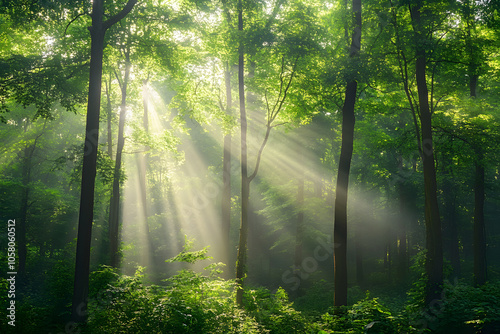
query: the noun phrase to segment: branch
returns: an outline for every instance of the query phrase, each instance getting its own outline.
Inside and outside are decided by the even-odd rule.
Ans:
[[[89,15],[89,14],[85,12],[86,13],[83,13],[79,14],[68,23],[65,28],[63,36],[65,37],[67,32],[67,30],[71,24],[75,21],[80,17],[84,15]]]
[[[123,90],[123,86],[121,78],[119,77],[116,70],[114,69],[113,71],[118,82],[120,89]]]
[[[458,135],[455,133],[440,126],[432,126],[435,127],[437,129],[441,130],[441,131],[450,135],[454,138],[458,139],[468,144],[472,147],[474,147],[474,146],[470,141],[463,137]]]
[[[284,91],[281,101],[280,102],[279,98],[281,95],[282,88],[283,84],[283,78],[280,74],[281,85],[280,89],[280,93],[278,97],[278,99],[274,108],[273,109],[271,116],[270,122],[272,123],[277,116],[281,110],[286,98],[287,94],[288,91],[290,87],[294,77],[296,69],[296,66],[298,62],[299,56],[297,56],[293,65],[291,74],[287,85]],[[279,103],[277,110],[276,107],[278,104]]]
[[[139,0],[128,0],[128,1],[124,8],[118,13],[107,20],[103,23],[103,30],[105,31],[125,17],[133,8],[138,1]]]
[[[270,107],[269,106],[269,102],[267,96],[267,89],[264,94],[265,99],[266,103],[267,111],[267,117],[268,121],[269,121],[271,113]]]
[[[284,56],[283,58],[282,67],[282,71],[280,75],[280,94],[274,107],[267,122],[267,126],[265,137],[262,143],[257,156],[256,166],[254,171],[248,179],[248,182],[251,182],[256,176],[259,169],[263,150],[269,138],[270,133],[272,129],[280,124],[276,125],[272,125],[272,123],[279,113],[283,105],[287,95],[288,89],[290,88],[295,72],[296,67],[299,57],[296,58],[293,66],[291,75],[287,85],[283,93],[283,97],[280,102],[280,98],[283,87],[284,67]],[[279,105],[276,111],[275,109],[278,103]],[[265,96],[267,101],[267,93]],[[268,111],[269,113],[269,106]]]
[[[283,77],[284,75],[285,59],[283,55],[282,59],[281,70],[279,78],[280,80],[280,88],[276,103],[273,108],[271,112],[271,115],[273,115],[276,108],[279,102],[279,100],[281,96],[283,88]]]
[[[263,150],[268,140],[272,127],[268,121],[267,127],[266,134],[264,139],[259,150],[257,157],[256,165],[254,171],[250,176],[248,179],[248,183],[250,183],[256,176],[260,166],[261,157],[262,157]]]

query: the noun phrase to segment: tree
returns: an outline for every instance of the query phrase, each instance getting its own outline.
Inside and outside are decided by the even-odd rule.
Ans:
[[[358,79],[355,74],[349,80],[346,86],[344,104],[342,110],[342,140],[338,171],[335,201],[334,222],[334,243],[335,247],[334,256],[334,283],[335,287],[334,302],[334,306],[338,307],[347,305],[347,200],[349,180],[349,175],[353,150],[355,117],[355,105],[357,93]],[[361,44],[361,0],[352,0],[352,9],[354,22],[349,57],[352,65],[358,60]]]
[[[92,11],[92,24],[90,28],[91,42],[91,53],[88,98],[86,128],[84,157],[83,161],[80,204],[75,272],[74,290],[71,319],[75,322],[84,322],[87,315],[86,311],[89,279],[90,253],[94,202],[94,193],[99,131],[99,121],[101,94],[102,66],[105,34],[108,29],[127,15],[133,8],[138,0],[129,0],[121,11],[104,21],[104,0],[94,0]]]

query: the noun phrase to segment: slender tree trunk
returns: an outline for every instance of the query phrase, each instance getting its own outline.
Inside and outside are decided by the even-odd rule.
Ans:
[[[486,240],[484,218],[485,187],[485,171],[483,163],[483,158],[481,153],[477,153],[478,157],[475,164],[475,184],[474,189],[475,197],[474,220],[474,284],[476,286],[480,286],[485,284],[487,279],[486,248]]]
[[[245,103],[244,76],[244,53],[243,42],[240,40],[238,63],[238,76],[239,96],[240,116],[241,138],[241,221],[239,237],[236,271],[236,281],[238,288],[236,295],[236,301],[239,306],[243,306],[243,281],[245,273],[247,250],[248,218],[249,198],[249,186],[247,154],[247,121]],[[243,15],[242,0],[238,0],[238,30],[243,32]]]
[[[75,270],[74,291],[72,306],[72,315],[71,317],[74,322],[85,322],[87,315],[86,309],[87,305],[90,257],[91,237],[93,217],[94,201],[94,192],[96,172],[96,165],[98,145],[99,121],[101,90],[102,64],[105,32],[103,26],[103,0],[94,0],[93,5],[91,35],[91,52],[88,99],[86,127],[85,148],[83,161],[81,191],[77,245]]]
[[[110,204],[109,227],[110,255],[110,266],[117,268],[120,262],[119,243],[120,197],[120,187],[122,156],[125,139],[124,138],[124,129],[126,117],[126,106],[127,90],[130,68],[130,62],[128,52],[126,55],[124,77],[120,87],[122,96],[121,100],[117,146],[113,180],[112,194]]]
[[[71,320],[75,322],[82,322],[86,321],[87,314],[86,310],[87,304],[90,258],[91,237],[93,217],[95,180],[99,130],[99,121],[101,94],[102,67],[104,44],[104,36],[107,29],[127,15],[133,8],[137,0],[129,0],[123,9],[117,14],[103,23],[104,7],[104,0],[93,0],[92,25],[90,29],[91,39],[91,57],[90,62],[89,85],[84,156],[83,161],[80,206],[76,255],[74,289]]]
[[[226,265],[229,265],[231,256],[230,253],[230,236],[231,214],[231,151],[232,137],[231,132],[224,135],[223,160],[223,186],[221,204],[222,235],[223,240],[224,254],[223,254]],[[226,113],[231,116],[232,112],[231,76],[229,62],[226,62],[225,67],[226,65],[224,76],[225,74],[226,98]]]
[[[334,306],[343,306],[347,305],[347,208],[349,175],[353,150],[354,134],[355,116],[354,112],[355,106],[357,87],[357,82],[354,77],[347,85],[342,113],[343,113],[342,128],[342,141],[338,172],[335,203],[334,224],[334,243],[335,247],[334,258]],[[355,25],[353,33],[350,54],[350,58],[358,57],[360,49],[361,39],[361,0],[352,0],[352,9],[355,19]]]
[[[425,198],[425,215],[427,256],[426,261],[426,272],[428,277],[428,281],[426,289],[426,304],[429,305],[432,301],[440,298],[443,280],[443,261],[442,240],[441,223],[439,213],[437,194],[437,186],[433,146],[433,142],[431,112],[429,104],[428,91],[426,79],[426,56],[424,46],[417,46],[416,63],[416,78],[420,115],[420,121],[422,140],[422,154],[424,178]],[[411,8],[411,17],[414,24],[416,40],[421,41],[425,41],[425,35],[421,32],[420,5],[417,5]]]

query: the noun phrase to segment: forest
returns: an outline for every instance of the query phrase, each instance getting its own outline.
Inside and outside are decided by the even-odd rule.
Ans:
[[[318,334],[349,333],[500,333],[500,0],[0,0],[0,274],[1,333],[129,333],[214,334],[221,333]]]

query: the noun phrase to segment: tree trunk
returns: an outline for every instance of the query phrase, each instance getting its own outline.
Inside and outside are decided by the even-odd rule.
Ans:
[[[94,202],[94,195],[99,129],[99,121],[101,94],[102,67],[104,44],[104,36],[107,29],[129,13],[138,0],[129,0],[125,6],[118,14],[103,23],[104,5],[104,0],[93,0],[92,25],[90,29],[91,39],[91,52],[89,80],[89,86],[86,127],[85,148],[83,162],[78,231],[76,255],[74,289],[71,320],[75,322],[82,322],[86,321],[87,314],[86,310],[87,304],[90,258],[91,235],[92,229]]]
[[[340,153],[336,192],[334,220],[334,243],[335,247],[334,256],[334,306],[343,306],[347,305],[347,207],[349,175],[353,150],[355,118],[354,111],[356,98],[357,86],[356,78],[352,78],[352,80],[347,84],[343,109],[341,155]],[[355,22],[350,52],[350,59],[359,56],[361,40],[361,0],[352,0],[352,10],[354,14]]]
[[[485,284],[487,279],[486,248],[486,240],[484,220],[485,184],[485,170],[483,164],[483,159],[482,154],[478,153],[475,165],[475,182],[474,191],[475,195],[474,222],[474,226],[473,230],[474,236],[474,286],[480,286]]]
[[[224,262],[229,266],[231,257],[230,252],[230,236],[231,214],[231,147],[232,137],[231,132],[224,135],[223,160],[223,186],[221,204],[222,237],[223,247],[224,247],[223,256]],[[226,97],[226,113],[231,116],[232,113],[231,76],[229,62],[226,62],[225,75]],[[228,274],[230,270],[228,266]]]
[[[237,286],[236,301],[239,306],[243,306],[243,280],[245,272],[246,263],[248,224],[249,190],[249,185],[247,159],[247,121],[245,105],[244,76],[244,53],[243,42],[240,41],[239,49],[238,68],[239,101],[240,111],[241,143],[241,220],[236,269],[236,280]],[[243,15],[242,0],[238,0],[238,30],[243,32]]]
[[[122,156],[124,144],[124,129],[126,117],[126,107],[127,89],[130,67],[129,53],[126,53],[124,77],[120,87],[122,96],[120,110],[116,157],[114,170],[112,194],[110,204],[109,227],[110,255],[110,266],[118,268],[120,260],[119,245],[119,234],[120,200],[120,187]]]
[[[437,185],[434,156],[433,151],[432,118],[429,104],[427,83],[426,80],[426,56],[424,47],[418,44],[416,56],[416,78],[420,115],[420,121],[422,140],[422,154],[424,178],[425,198],[425,215],[427,255],[426,260],[426,270],[428,281],[426,288],[426,296],[425,300],[427,305],[433,301],[440,298],[443,280],[443,262],[442,239],[441,225],[439,213],[437,194]],[[421,32],[420,11],[420,4],[411,8],[411,18],[414,25],[415,33],[417,41],[425,41],[425,35]]]
[[[93,5],[91,35],[91,52],[87,114],[86,126],[85,149],[83,161],[81,191],[78,232],[76,256],[73,303],[72,304],[72,320],[75,322],[85,322],[87,315],[86,311],[88,291],[90,257],[91,237],[93,217],[94,201],[94,192],[96,172],[96,165],[98,145],[99,121],[101,90],[102,64],[105,32],[103,28],[103,0],[94,0]]]

